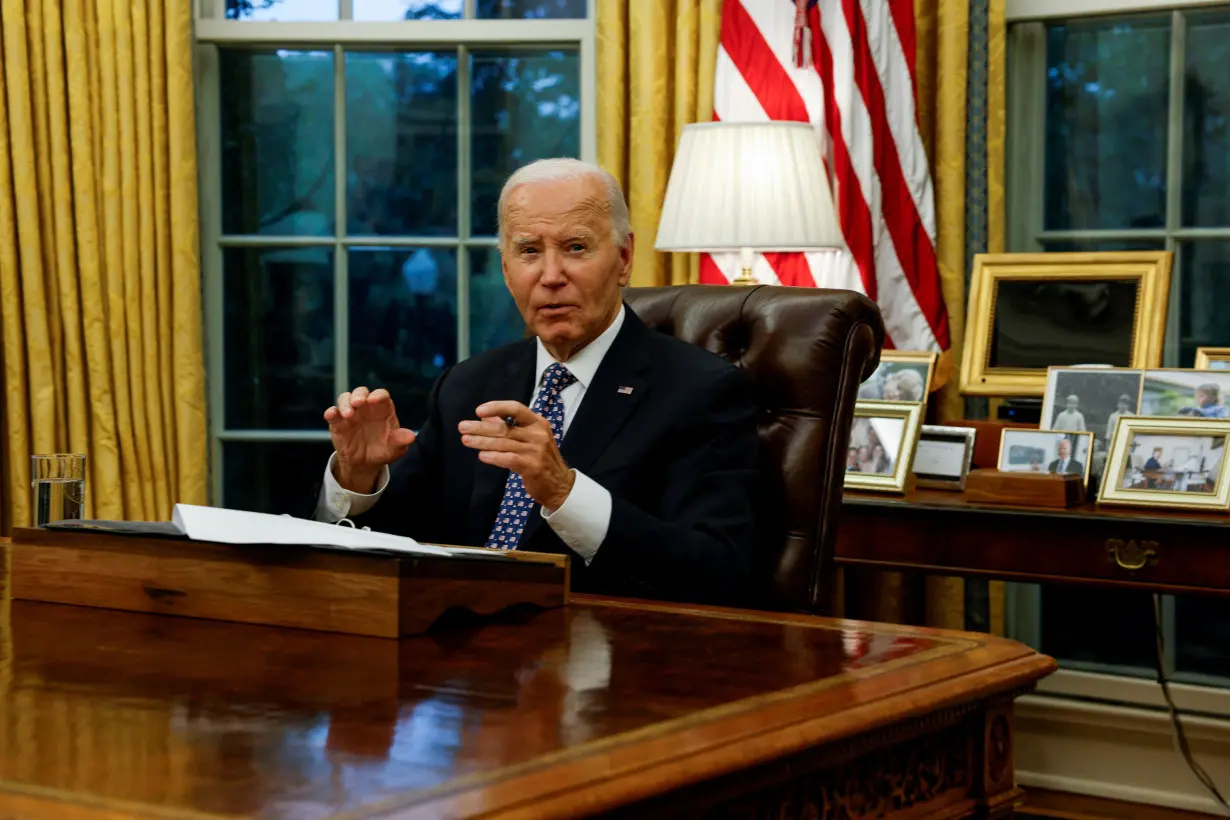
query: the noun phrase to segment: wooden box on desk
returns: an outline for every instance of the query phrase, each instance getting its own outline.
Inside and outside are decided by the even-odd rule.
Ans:
[[[1083,475],[1022,472],[1004,472],[988,469],[976,469],[968,472],[965,488],[965,495],[971,502],[1061,508],[1083,504],[1086,498]]]
[[[478,557],[415,556],[386,552],[277,545],[236,545],[163,538],[37,529],[15,529],[11,544],[10,582],[12,598],[19,599],[392,638],[424,632],[446,612],[457,608],[488,616],[513,605],[560,606],[568,601],[569,565],[567,556],[520,552]]]

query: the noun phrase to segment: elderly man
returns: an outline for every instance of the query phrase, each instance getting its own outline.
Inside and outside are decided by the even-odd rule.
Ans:
[[[442,373],[429,396],[426,422],[416,434],[400,425],[389,392],[356,387],[325,412],[335,451],[326,470],[315,517],[333,522],[348,516],[359,526],[411,536],[425,542],[573,554],[573,589],[615,595],[733,603],[748,589],[756,534],[757,438],[750,387],[740,370],[702,349],[650,330],[622,303],[621,288],[628,283],[634,248],[626,203],[615,179],[598,167],[570,159],[550,159],[524,166],[507,180],[497,205],[504,281],[534,337],[472,357]]]

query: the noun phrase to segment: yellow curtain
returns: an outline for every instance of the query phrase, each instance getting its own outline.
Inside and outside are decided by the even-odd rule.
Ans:
[[[987,0],[983,4],[945,0],[915,0],[917,43],[916,51],[918,116],[923,141],[929,155],[935,190],[937,225],[937,251],[942,287],[950,324],[952,345],[947,355],[954,377],[961,355],[965,321],[965,280],[969,259],[966,231],[967,208],[981,206],[981,202],[967,203],[969,144],[966,127],[985,127],[985,156],[971,158],[985,164],[986,206],[986,251],[1001,252],[1004,248],[1004,146],[1006,103],[1006,31],[1005,0]],[[958,578],[930,577],[926,586],[927,622],[933,625],[958,628],[964,624],[964,583]],[[968,89],[971,60],[985,60],[985,126],[970,123]],[[954,378],[940,392],[938,412],[942,419],[964,419],[963,401]],[[1004,584],[991,583],[991,631],[1003,634]],[[986,30],[971,34],[971,7],[984,16]]]
[[[655,253],[653,244],[675,150],[685,124],[713,119],[713,80],[720,32],[721,0],[675,0],[668,2],[637,0],[602,0],[596,4],[597,54],[598,162],[620,181],[628,199],[632,226],[637,238],[631,285],[638,286],[681,284],[698,281],[696,254]]]
[[[0,297],[0,351],[4,396],[0,409],[0,532],[28,524],[30,453],[79,452],[87,454],[87,516],[114,519],[167,519],[173,502],[205,503],[208,471],[201,314],[190,3],[179,0],[0,0]]]

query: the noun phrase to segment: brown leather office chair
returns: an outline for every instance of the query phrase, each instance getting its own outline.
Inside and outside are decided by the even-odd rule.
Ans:
[[[877,367],[885,333],[879,309],[871,300],[851,291],[772,286],[738,287],[691,285],[625,289],[625,301],[648,326],[710,350],[744,369],[751,378],[762,414],[758,423],[762,449],[762,471],[770,507],[767,520],[777,522],[777,530],[765,534],[762,573],[767,589],[752,592],[766,608],[823,612],[829,604],[833,574],[832,551],[840,505],[848,441],[858,387]]]

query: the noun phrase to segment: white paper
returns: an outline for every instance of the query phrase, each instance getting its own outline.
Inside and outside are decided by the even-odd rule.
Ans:
[[[479,554],[485,557],[505,557],[502,552],[472,548],[457,548],[422,545],[410,538],[293,517],[184,504],[175,504],[173,521],[190,539],[235,544],[272,544],[339,547],[354,549],[383,549],[419,555],[450,556],[465,554]]]
[[[965,440],[952,442],[924,439],[918,442],[913,465],[913,473],[926,475],[949,476],[955,478],[960,478],[964,466]]]

